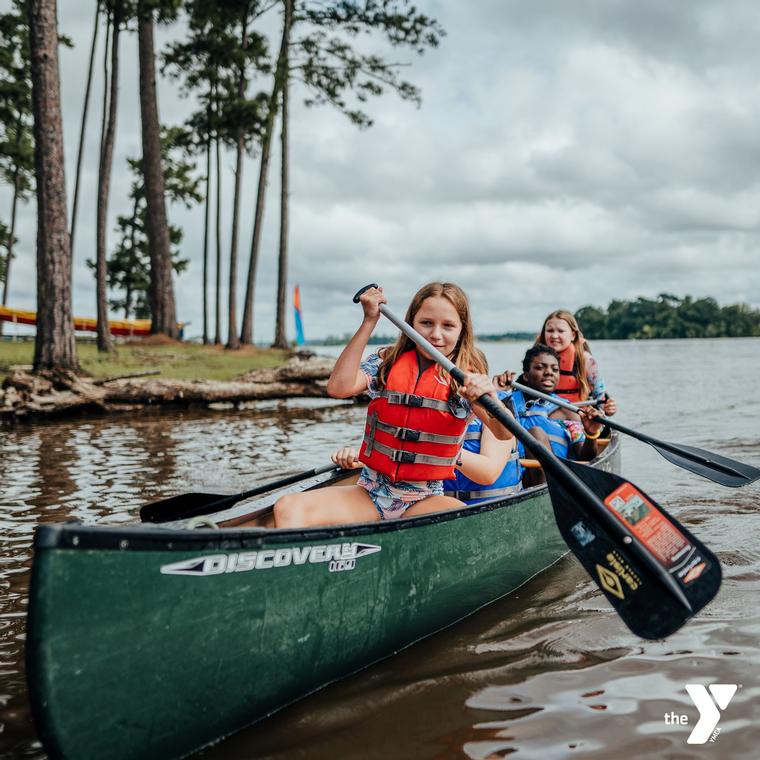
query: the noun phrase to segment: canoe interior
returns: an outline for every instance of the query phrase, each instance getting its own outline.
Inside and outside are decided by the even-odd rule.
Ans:
[[[175,527],[203,526],[225,528],[237,527],[244,524],[254,527],[273,528],[272,510],[277,498],[285,493],[323,488],[329,486],[340,486],[354,484],[358,481],[360,469],[347,474],[343,473],[325,477],[314,478],[315,483],[306,486],[296,485],[279,491],[275,494],[268,494],[254,501],[245,502],[223,512],[191,520],[180,520],[169,524]],[[539,462],[533,459],[521,459],[520,462],[524,469],[530,470],[541,469]],[[598,440],[599,453],[595,461],[603,459],[605,450],[609,446],[611,438]]]
[[[315,691],[446,627],[508,593],[556,561],[567,551],[556,527],[548,492],[542,487],[468,508],[402,520],[305,530],[181,528],[146,525],[104,527],[73,524],[40,526],[36,532],[27,633],[27,672],[34,719],[45,748],[51,756],[86,758],[181,758]],[[619,443],[615,438],[594,464],[610,471],[619,469]],[[271,497],[246,506],[248,512],[274,503]],[[322,479],[305,487],[320,487],[332,481]]]

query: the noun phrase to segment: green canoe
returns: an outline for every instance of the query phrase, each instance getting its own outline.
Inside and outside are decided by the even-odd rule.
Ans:
[[[77,524],[43,525],[36,529],[27,636],[27,673],[35,723],[46,750],[54,758],[169,758],[183,757],[321,688],[446,627],[512,591],[557,560],[567,551],[556,527],[547,489],[541,487],[465,509],[389,522],[305,530],[281,530],[138,525],[103,527]],[[615,471],[619,470],[619,439],[614,437],[594,466]],[[317,477],[304,486],[311,488],[336,481],[335,475]],[[273,496],[252,505],[272,504]]]

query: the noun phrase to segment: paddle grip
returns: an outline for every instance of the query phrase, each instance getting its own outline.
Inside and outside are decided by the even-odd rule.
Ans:
[[[361,288],[354,296],[352,300],[355,304],[360,302],[360,296],[366,291],[371,288],[377,288],[379,284],[375,283],[371,283]]]

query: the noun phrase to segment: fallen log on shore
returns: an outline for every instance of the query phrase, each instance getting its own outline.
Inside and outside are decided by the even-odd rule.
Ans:
[[[58,415],[85,412],[106,413],[135,410],[145,406],[168,405],[183,407],[224,403],[239,403],[260,400],[327,397],[326,384],[335,361],[331,358],[295,354],[280,368],[253,370],[231,381],[169,379],[143,376],[97,380],[65,371],[52,373],[44,372],[36,375],[17,369],[5,378],[0,391],[0,418],[16,418],[41,415]]]

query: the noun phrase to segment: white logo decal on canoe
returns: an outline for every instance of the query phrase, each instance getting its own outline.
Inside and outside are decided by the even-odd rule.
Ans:
[[[357,559],[381,551],[381,546],[353,543],[334,544],[300,547],[289,547],[274,549],[202,556],[161,566],[160,570],[162,574],[178,575],[205,576],[254,570],[265,570],[293,565],[327,563],[329,572],[337,572],[355,569]]]

